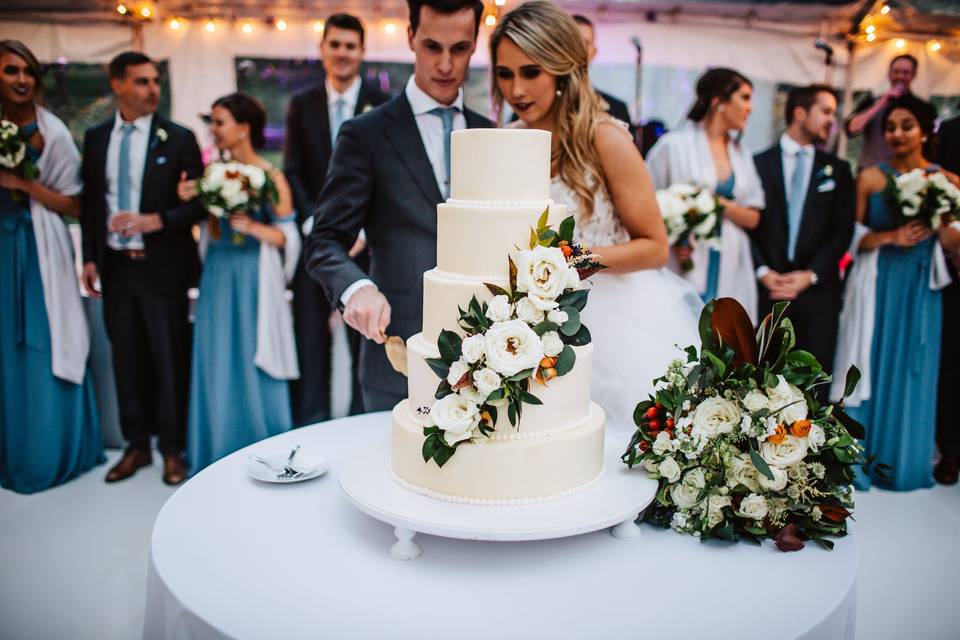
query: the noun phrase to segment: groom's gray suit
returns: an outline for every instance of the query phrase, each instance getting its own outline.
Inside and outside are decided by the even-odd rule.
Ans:
[[[422,326],[422,273],[436,266],[436,208],[442,197],[406,94],[402,93],[382,106],[344,123],[340,131],[324,186],[318,200],[314,227],[305,242],[305,263],[308,273],[322,285],[332,304],[341,308],[341,296],[350,285],[364,278],[372,279],[391,305],[391,320],[387,333],[405,339],[420,331]],[[360,354],[360,384],[364,391],[366,411],[381,410],[407,395],[405,378],[393,370],[386,357],[384,346],[364,339]],[[371,257],[369,275],[347,256],[361,229],[365,230]],[[464,115],[468,128],[491,127],[492,122],[465,108]],[[380,400],[373,406],[366,405],[370,397]]]

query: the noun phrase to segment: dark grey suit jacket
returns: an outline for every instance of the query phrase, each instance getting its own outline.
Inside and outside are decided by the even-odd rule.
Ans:
[[[387,298],[392,310],[388,333],[405,339],[420,331],[422,326],[422,273],[436,266],[436,207],[442,199],[410,105],[404,93],[380,107],[346,122],[340,130],[325,183],[318,199],[313,229],[305,242],[305,262],[308,273],[322,285],[332,305],[338,306],[343,292],[358,279],[370,278]],[[383,346],[364,340],[361,349],[359,373],[362,386],[398,395],[406,395],[406,380],[388,364]],[[361,229],[365,231],[371,259],[369,275],[347,256]],[[469,110],[464,111],[468,128],[491,127],[491,121]]]

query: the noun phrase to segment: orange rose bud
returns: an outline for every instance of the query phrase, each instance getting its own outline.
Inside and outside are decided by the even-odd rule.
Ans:
[[[794,422],[791,427],[790,431],[793,436],[800,437],[805,437],[809,434],[811,427],[811,422],[805,419]]]
[[[545,357],[541,359],[539,364],[540,368],[545,369],[551,368],[556,366],[557,361],[557,357]]]
[[[778,444],[782,443],[786,439],[787,433],[786,429],[783,423],[779,423],[776,427],[775,433],[768,437],[768,441],[774,444]]]
[[[572,248],[566,243],[560,244],[560,248],[565,258],[569,258],[573,252]]]

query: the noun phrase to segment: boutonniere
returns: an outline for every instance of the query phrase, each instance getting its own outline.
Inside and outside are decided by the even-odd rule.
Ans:
[[[833,169],[832,165],[829,164],[824,167],[823,168],[822,172],[823,176],[828,178],[832,176],[833,174]]]
[[[158,127],[155,132],[154,139],[151,145],[153,147],[160,143],[166,142],[168,138],[168,133],[163,127]]]
[[[361,112],[362,113],[366,113],[372,110],[373,109],[373,105],[368,103],[363,108]]]

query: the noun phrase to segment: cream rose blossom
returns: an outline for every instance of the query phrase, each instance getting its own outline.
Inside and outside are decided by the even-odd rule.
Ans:
[[[554,331],[544,333],[544,334],[541,338],[544,355],[550,357],[556,356],[562,352],[564,345],[558,333]]]
[[[446,380],[452,386],[457,385],[462,378],[469,370],[469,366],[462,357],[460,359],[452,363],[450,366]]]
[[[517,289],[530,295],[547,300],[554,300],[564,291],[568,282],[568,269],[566,259],[561,249],[538,246],[533,249],[521,251],[518,256],[517,267]]]
[[[430,410],[429,415],[434,424],[445,432],[444,437],[445,441],[451,445],[471,437],[471,432],[478,426],[480,419],[479,409],[477,405],[458,394],[450,394],[434,403]]]
[[[485,345],[483,336],[478,334],[465,338],[462,342],[462,358],[469,364],[474,364],[483,358]]]
[[[761,520],[767,516],[768,512],[768,507],[766,499],[761,495],[755,493],[751,493],[741,501],[739,512],[744,517],[756,520]]]
[[[763,458],[768,465],[783,468],[791,466],[801,461],[805,458],[807,451],[807,443],[806,438],[799,438],[788,434],[783,441],[779,443],[773,443],[768,439],[762,443],[760,451]]]
[[[535,325],[544,320],[545,316],[544,310],[540,309],[531,298],[527,296],[518,301],[515,308],[517,318],[532,325]]]
[[[484,400],[494,391],[501,387],[502,381],[500,376],[492,369],[486,367],[473,372],[473,380],[478,392]]]
[[[508,298],[504,295],[496,295],[489,301],[486,313],[487,318],[494,322],[505,322],[510,320],[513,310]]]
[[[693,418],[693,433],[712,438],[720,434],[730,433],[739,425],[742,414],[736,404],[724,398],[718,397],[709,397],[702,401],[696,408]]]
[[[526,323],[521,320],[512,320],[507,322],[495,323],[488,329],[485,335],[486,364],[502,376],[508,377],[527,369],[535,368],[544,357],[542,344],[540,339]]]
[[[671,483],[675,483],[680,478],[681,470],[678,464],[674,458],[668,456],[659,463],[659,474]]]

